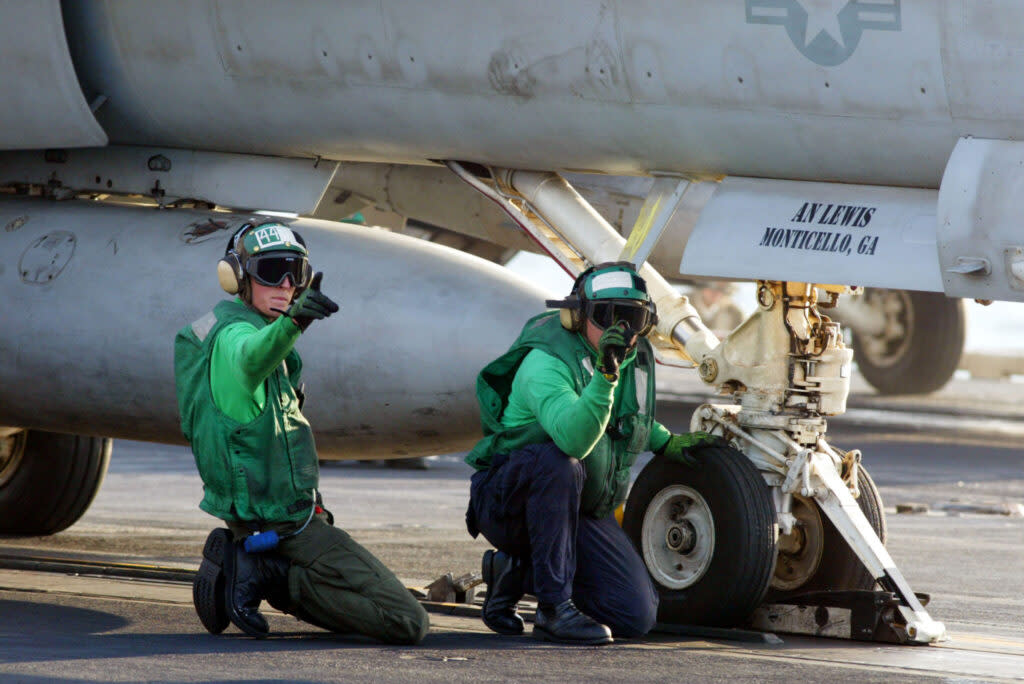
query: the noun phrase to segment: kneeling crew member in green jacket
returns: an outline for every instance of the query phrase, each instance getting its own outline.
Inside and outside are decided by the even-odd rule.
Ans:
[[[656,621],[658,596],[641,558],[614,518],[614,509],[624,500],[636,455],[649,449],[686,462],[689,449],[707,438],[702,433],[673,435],[654,419],[655,393],[653,349],[644,337],[658,320],[646,284],[627,262],[599,264],[580,274],[568,299],[547,303],[562,310],[532,317],[508,352],[484,368],[476,382],[485,436],[465,459],[475,468],[466,523],[472,536],[482,533],[498,550],[484,553],[483,576],[488,588],[482,619],[492,630],[504,634],[521,634],[525,626],[515,607],[525,592],[538,597],[533,636],[544,640],[577,644],[606,644],[616,638],[646,635]]]
[[[229,621],[251,636],[266,637],[270,628],[258,609],[261,601],[330,631],[368,635],[388,643],[415,644],[428,632],[428,615],[390,570],[333,523],[318,494],[318,459],[312,432],[302,412],[301,359],[293,347],[307,326],[338,311],[338,306],[320,291],[322,272],[312,276],[305,244],[300,236],[280,223],[244,224],[230,240],[217,271],[223,289],[239,298],[222,301],[209,313],[178,332],[175,342],[175,376],[183,433],[192,446],[205,491],[199,508],[225,521],[229,529],[217,528],[208,536],[193,591],[195,606],[203,625],[214,635],[224,630]]]

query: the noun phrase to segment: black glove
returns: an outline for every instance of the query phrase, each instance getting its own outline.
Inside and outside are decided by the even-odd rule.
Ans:
[[[607,328],[601,336],[598,343],[598,354],[599,358],[597,368],[611,383],[618,379],[618,369],[625,356],[634,333],[626,323],[620,321]]]
[[[291,304],[286,312],[281,312],[290,317],[302,332],[315,320],[323,319],[340,310],[338,305],[320,291],[320,286],[323,273],[318,271],[313,277],[308,288],[301,293]]]

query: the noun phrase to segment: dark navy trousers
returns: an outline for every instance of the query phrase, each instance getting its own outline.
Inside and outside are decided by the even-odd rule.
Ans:
[[[549,442],[496,456],[489,470],[477,472],[472,478],[469,510],[467,516],[469,531],[475,537],[479,532],[498,549],[532,564],[532,576],[528,573],[524,593],[534,594],[539,601],[557,604],[569,598],[586,614],[611,628],[616,637],[642,636],[652,628],[656,619],[658,596],[641,558],[612,515],[600,520],[579,514],[580,497],[586,475],[583,464]]]

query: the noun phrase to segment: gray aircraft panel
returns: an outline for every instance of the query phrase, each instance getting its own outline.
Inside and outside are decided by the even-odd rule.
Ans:
[[[59,0],[41,0],[30,2],[15,0],[1,0],[0,7],[0,62],[6,65],[0,71],[0,93],[5,104],[0,110],[0,149],[28,149],[32,148],[97,146],[106,144],[107,136],[96,121],[80,89],[64,35]]]
[[[773,24],[749,19],[744,2],[605,2],[574,0],[543,8],[484,5],[466,0],[438,6],[421,3],[290,3],[286,6],[198,2],[178,6],[173,13],[130,2],[76,3],[68,12],[68,33],[86,92],[111,96],[98,115],[118,142],[174,145],[295,156],[322,155],[340,159],[423,163],[426,159],[461,158],[511,167],[592,170],[616,173],[674,171],[936,187],[955,140],[966,133],[981,137],[1004,132],[996,119],[953,120],[949,100],[972,98],[971,81],[949,79],[945,63],[955,76],[964,26],[950,6],[922,1],[886,5],[896,24],[864,19],[860,3],[850,3],[837,20],[850,55],[831,67],[803,54],[790,36],[794,10]],[[451,26],[457,22],[468,39],[451,40]],[[1001,66],[975,61],[969,73]]]

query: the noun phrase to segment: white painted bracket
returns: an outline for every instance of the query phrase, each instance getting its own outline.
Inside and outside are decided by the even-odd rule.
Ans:
[[[811,485],[818,504],[872,575],[886,590],[894,593],[902,601],[898,609],[904,621],[907,642],[925,644],[947,639],[945,625],[932,619],[909,586],[868,521],[829,457],[821,452],[813,452],[810,457]]]

